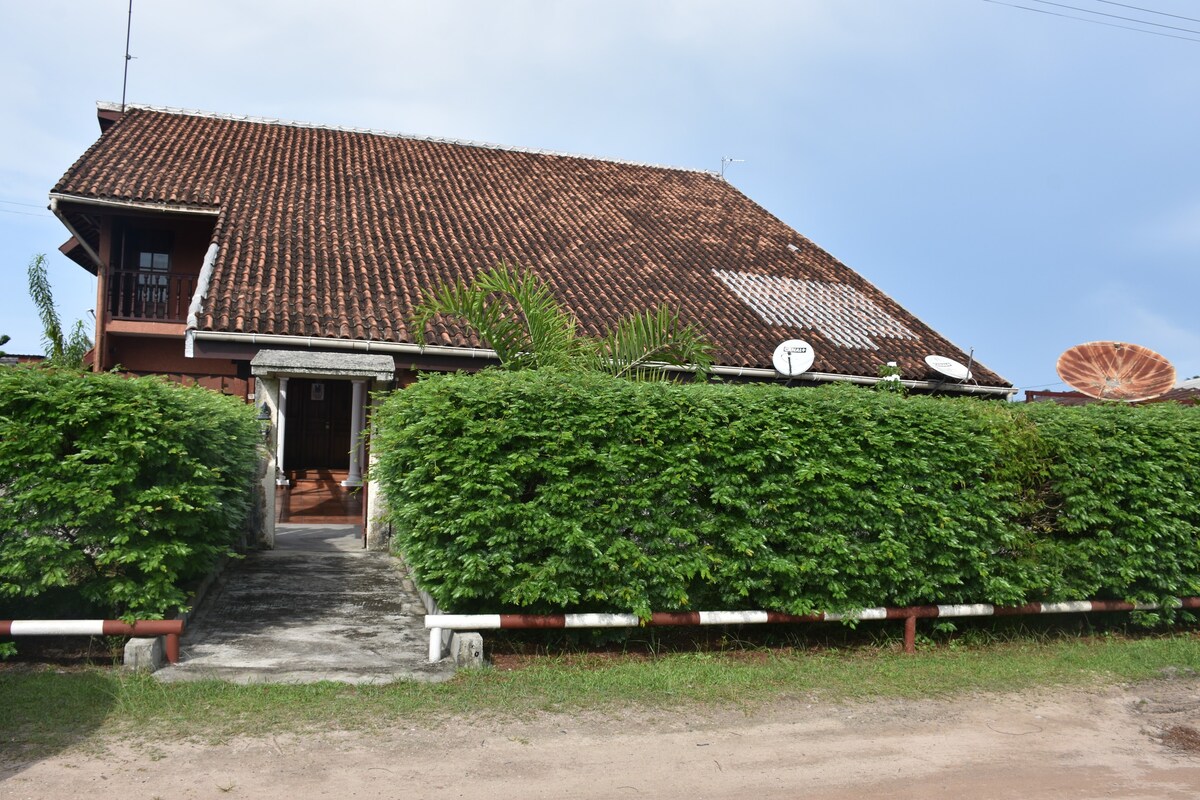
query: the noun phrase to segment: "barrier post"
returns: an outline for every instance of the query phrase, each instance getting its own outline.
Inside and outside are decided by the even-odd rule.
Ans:
[[[430,663],[435,663],[441,660],[442,650],[442,628],[438,627],[429,628],[430,633],[428,659]]]

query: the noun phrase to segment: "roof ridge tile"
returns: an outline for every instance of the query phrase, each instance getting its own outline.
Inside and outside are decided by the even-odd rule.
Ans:
[[[128,103],[123,104],[110,101],[97,101],[97,110],[123,112],[131,110],[204,118],[218,120],[357,134],[432,143],[555,157],[576,159],[652,169],[693,173],[724,180],[716,171],[623,159],[548,149],[532,148],[475,140],[433,136],[381,129],[332,125],[280,118],[243,115],[150,104]]]

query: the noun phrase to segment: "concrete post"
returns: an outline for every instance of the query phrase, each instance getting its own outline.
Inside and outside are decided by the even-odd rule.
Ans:
[[[362,485],[362,476],[361,467],[363,446],[362,441],[364,422],[364,396],[365,380],[352,380],[352,410],[350,452],[349,473],[347,479],[340,484],[346,487],[357,487]]]
[[[279,380],[260,376],[256,381],[255,406],[260,407],[265,402],[270,414],[275,435],[273,444],[268,440],[264,459],[265,463],[260,478],[262,500],[258,530],[260,537],[259,545],[268,548],[273,548],[275,531],[277,488],[281,453],[279,449],[282,438],[279,431],[281,422],[279,388]]]
[[[126,643],[124,650],[123,665],[126,670],[152,672],[156,671],[165,663],[166,659],[162,636],[158,637],[140,637],[130,638]]]
[[[286,413],[287,403],[287,391],[288,377],[279,377],[278,400],[276,412],[277,423],[276,428],[277,433],[276,446],[276,485],[287,486],[289,483],[284,472],[285,440]]]
[[[391,536],[391,524],[386,520],[387,508],[387,500],[377,481],[368,485],[367,496],[366,545],[367,550],[388,550]],[[368,468],[376,461],[376,455],[373,447],[368,459]],[[372,397],[371,402],[378,402],[377,398]]]
[[[467,668],[481,668],[484,664],[484,656],[482,635],[477,632],[460,633],[456,632],[451,636],[450,655],[457,666]]]

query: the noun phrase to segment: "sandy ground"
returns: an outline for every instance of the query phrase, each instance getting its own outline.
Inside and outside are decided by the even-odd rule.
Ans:
[[[69,750],[31,764],[0,760],[1,798],[589,798],[973,798],[1200,798],[1200,754],[1179,745],[1200,741],[1200,680],[1172,678],[1132,686],[926,701],[884,701],[839,705],[814,704],[798,698],[749,713],[731,709],[576,717],[549,714],[520,722],[455,718],[435,727],[398,727],[370,733],[319,732],[214,743],[87,740]]]

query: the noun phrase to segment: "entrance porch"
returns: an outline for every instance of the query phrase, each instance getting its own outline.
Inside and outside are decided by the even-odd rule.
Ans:
[[[263,480],[263,545],[274,548],[276,524],[302,523],[359,524],[366,547],[379,550],[386,546],[386,538],[374,520],[372,491],[362,478],[369,454],[368,438],[371,390],[391,384],[394,376],[394,362],[390,356],[357,353],[335,354],[306,351],[261,350],[251,361],[251,371],[256,379],[256,399],[268,447]]]

